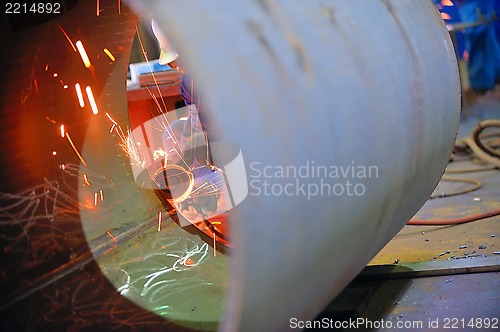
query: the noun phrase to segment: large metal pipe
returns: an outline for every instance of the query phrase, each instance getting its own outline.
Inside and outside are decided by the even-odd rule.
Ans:
[[[453,48],[444,24],[431,1],[261,1],[251,0],[232,2],[222,1],[194,2],[145,0],[129,2],[142,15],[153,17],[168,35],[197,84],[210,120],[220,137],[240,146],[246,163],[249,180],[256,180],[246,200],[231,213],[237,217],[232,234],[234,249],[231,260],[229,293],[222,329],[228,331],[286,330],[291,318],[311,319],[332,299],[403,226],[423,204],[438,182],[448,160],[458,127],[460,100],[459,76]],[[362,195],[279,195],[258,193],[256,188],[269,174],[260,173],[266,168],[270,172],[284,166],[313,168],[312,164],[324,166],[376,166],[377,176],[363,178],[362,174],[354,175],[353,180],[365,189]],[[277,186],[286,186],[291,180],[274,175],[269,181]],[[298,179],[307,185],[319,181],[310,174],[308,178]]]
[[[8,276],[14,285],[19,275],[31,275],[33,259],[53,256],[53,251],[64,250],[62,268],[73,271],[90,260],[86,253],[67,263],[66,258],[79,254],[84,241],[79,232],[78,218],[100,268],[120,293],[141,306],[183,326],[207,329],[219,328],[225,331],[287,330],[291,318],[311,319],[346,285],[425,202],[445,169],[458,126],[460,100],[458,70],[449,35],[431,1],[391,0],[355,1],[177,1],[129,0],[137,15],[155,18],[171,40],[199,91],[212,136],[238,146],[246,165],[247,199],[230,211],[232,253],[228,256],[218,252],[215,258],[204,241],[174,224],[165,212],[157,231],[158,211],[165,211],[154,194],[136,185],[130,162],[120,144],[125,142],[128,116],[124,81],[136,17],[115,1],[93,3],[80,1],[74,8],[35,29],[26,28],[8,35],[9,48],[1,56],[8,72],[3,86],[16,93],[2,94],[5,119],[1,133],[6,156],[2,200],[11,219],[1,223],[3,228],[20,232],[8,246],[23,254],[22,259],[12,258]],[[59,259],[41,264],[53,271],[16,288],[7,305],[22,300],[39,289],[69,273],[57,270]],[[92,88],[100,114],[93,115],[86,92],[84,109],[77,104],[76,83]],[[33,239],[54,238],[69,235],[56,249],[32,245]],[[93,64],[86,69],[73,43],[81,38]],[[112,50],[117,59],[113,62],[102,50]],[[112,294],[103,282],[98,293]],[[67,297],[76,300],[79,287]],[[19,212],[11,208],[31,204]],[[120,138],[117,126],[126,130]],[[32,215],[29,206],[39,207]],[[168,328],[183,328],[169,324]]]

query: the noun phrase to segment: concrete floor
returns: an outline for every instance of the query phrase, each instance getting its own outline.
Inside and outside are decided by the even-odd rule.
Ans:
[[[360,319],[371,321],[373,325],[365,324],[357,327],[361,330],[394,331],[435,331],[453,327],[457,330],[476,331],[485,328],[489,320],[499,328],[500,308],[500,215],[468,223],[449,226],[405,226],[373,259],[369,265],[319,317],[337,320]],[[454,177],[479,180],[483,184],[478,190],[464,194],[450,197],[430,199],[413,219],[425,220],[434,219],[453,219],[500,208],[500,171],[495,169],[485,171],[449,174]],[[500,90],[467,100],[462,116],[457,142],[468,136],[481,119],[500,119]],[[450,163],[446,171],[475,168],[487,168],[469,158],[463,156]],[[433,194],[447,193],[467,188],[473,185],[468,183],[442,181]]]

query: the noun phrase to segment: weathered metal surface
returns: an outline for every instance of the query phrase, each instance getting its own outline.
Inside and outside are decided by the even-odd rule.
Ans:
[[[378,178],[356,179],[367,191],[361,196],[316,195],[312,198],[301,195],[251,195],[231,213],[237,220],[231,234],[235,249],[232,258],[229,295],[223,330],[281,330],[289,328],[289,318],[310,319],[342,289],[423,204],[441,176],[449,156],[457,129],[460,104],[458,71],[454,54],[446,29],[431,1],[247,1],[233,2],[130,1],[141,15],[151,15],[166,32],[198,86],[211,124],[221,138],[239,145],[248,166],[256,162],[263,166],[300,166],[313,161],[317,165],[357,165],[378,167]],[[273,183],[284,186],[289,179],[273,179]],[[303,179],[306,185],[318,179]]]

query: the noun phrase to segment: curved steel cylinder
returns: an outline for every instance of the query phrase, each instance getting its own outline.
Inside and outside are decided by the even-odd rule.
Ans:
[[[453,145],[459,121],[460,89],[457,65],[452,44],[439,14],[431,1],[236,1],[185,2],[144,0],[130,2],[140,15],[152,16],[168,35],[198,87],[209,119],[219,138],[240,146],[247,168],[249,195],[231,214],[237,219],[231,233],[234,246],[230,268],[230,285],[222,330],[231,331],[286,330],[292,317],[302,320],[311,319],[332,299],[405,224],[424,203],[442,175]],[[356,172],[373,165],[376,175],[352,174],[352,181],[364,187],[362,194],[316,192],[312,184],[321,185],[321,181],[313,174],[315,166],[354,167]],[[284,188],[291,179],[275,173],[282,167],[304,167],[311,172],[306,176],[295,176],[305,187],[305,193],[300,190],[278,194],[264,192],[263,181]],[[331,185],[346,180],[326,175]]]
[[[22,234],[13,239],[13,253],[23,253],[22,260],[12,259],[10,277],[17,288],[9,305],[35,292],[17,284],[19,270],[40,266],[53,272],[28,284],[35,291],[88,263],[94,258],[110,283],[85,280],[93,289],[90,296],[78,285],[82,297],[96,304],[105,297],[104,308],[147,324],[155,318],[168,329],[220,329],[224,331],[273,331],[290,329],[290,319],[312,320],[401,228],[425,202],[442,175],[452,149],[459,121],[460,89],[456,59],[448,33],[432,1],[396,0],[305,1],[279,0],[201,1],[129,0],[135,14],[115,1],[96,2],[80,1],[62,15],[32,29],[27,28],[8,34],[6,52],[0,54],[6,71],[4,86],[15,93],[2,93],[3,128],[0,132],[6,156],[2,191],[22,193],[1,196],[11,207],[29,203],[43,210],[18,221],[15,216],[1,224]],[[200,114],[208,122],[210,142],[233,147],[240,164],[222,164],[231,189],[247,188],[229,212],[231,255],[210,250],[211,243],[172,222],[154,192],[137,184],[127,151],[129,119],[124,85],[137,15],[154,19],[168,36],[193,80],[201,101]],[[57,249],[64,264],[57,267],[58,260],[27,264],[38,257],[52,257]],[[33,236],[46,236],[58,246],[31,245]],[[91,65],[87,68],[74,44],[84,45]],[[240,177],[229,179],[229,165],[239,168]],[[116,294],[120,294],[157,315],[149,314]],[[123,299],[119,307],[130,311],[113,308],[115,298]],[[39,303],[43,316],[50,303]],[[62,303],[71,316],[74,307]],[[66,287],[67,298],[77,299]],[[80,255],[87,246],[92,250]]]

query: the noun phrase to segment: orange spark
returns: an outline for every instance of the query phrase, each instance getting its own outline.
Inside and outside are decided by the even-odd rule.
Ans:
[[[450,20],[451,18],[451,16],[449,14],[445,13],[440,13],[442,18],[444,19],[442,20]]]
[[[81,155],[76,148],[69,135],[70,134],[66,132],[65,135],[67,138],[70,144],[77,155],[84,166],[87,166],[87,164]]]
[[[86,91],[92,110],[93,114],[97,115],[99,113],[96,102],[94,98],[92,90],[90,86],[88,86],[86,87]]]
[[[136,25],[136,31],[139,43],[141,49],[145,59],[150,69],[153,80],[156,87],[158,91],[159,95],[161,95],[160,89],[158,83],[149,63],[149,61],[147,57],[147,53],[144,47],[138,28],[137,23]],[[163,104],[165,111],[167,110],[167,107],[163,98],[161,100]],[[156,97],[154,97],[155,102],[157,103],[157,107],[160,109],[162,108],[156,99]],[[193,91],[193,88],[191,88],[191,91]]]
[[[76,43],[76,46],[79,52],[83,62],[86,68],[89,68],[91,65],[90,61],[83,45],[81,41],[79,39]]]
[[[103,190],[101,189],[99,190],[101,202],[102,201],[104,200],[103,194]]]
[[[76,53],[77,50],[75,46],[67,34],[61,26],[62,25],[58,25],[60,29],[70,44]],[[48,65],[47,63],[46,70],[48,69]]]
[[[213,256],[216,257],[216,235],[214,232],[213,237]]]
[[[158,232],[161,230],[162,212],[160,210],[158,217],[158,230],[157,228]]]
[[[83,96],[80,85],[79,83],[76,83],[75,86],[76,91],[80,106],[82,109],[85,105],[85,103],[83,97]]]
[[[108,114],[110,113],[105,112],[107,113],[105,113],[108,118],[114,125],[118,125],[116,121]]]
[[[45,71],[48,71],[48,65],[49,67],[48,62],[45,67]]]
[[[55,151],[52,151],[52,155],[55,156],[57,155],[57,151],[53,150]]]
[[[52,119],[47,116],[45,116],[46,120],[47,120],[52,123],[55,124],[56,124],[56,121]]]
[[[111,231],[107,231],[107,234],[112,238],[114,242],[118,243],[118,240],[109,232]]]
[[[39,92],[37,79],[34,79],[33,81],[36,93],[38,94]]]
[[[61,164],[61,166],[60,166],[62,170],[65,170],[66,167],[65,164]]]
[[[118,13],[121,14],[121,2],[122,1],[118,0]]]
[[[116,60],[112,53],[106,48],[104,48],[104,51],[113,62]]]
[[[66,137],[65,136],[65,127],[63,123],[60,127],[60,133],[62,138]]]
[[[99,7],[99,0],[97,0],[96,9],[96,14],[98,17],[100,12]]]
[[[68,87],[68,85],[66,84],[62,87],[65,89],[69,88]]]
[[[91,186],[90,181],[89,183],[88,178],[86,174],[83,174],[83,178],[85,182],[85,184],[88,184],[86,185]]]
[[[442,0],[441,3],[442,6],[452,6],[454,5],[452,1],[450,0]]]
[[[96,191],[94,194],[94,205],[97,206],[98,198],[98,194]]]
[[[58,75],[58,73],[55,73],[54,72],[53,77],[57,77]]]

